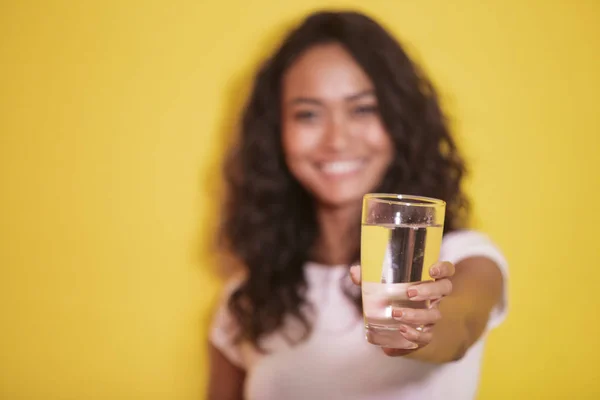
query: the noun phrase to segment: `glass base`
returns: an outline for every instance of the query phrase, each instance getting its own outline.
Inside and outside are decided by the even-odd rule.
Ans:
[[[416,345],[405,338],[399,330],[399,325],[392,326],[373,324],[365,324],[366,339],[370,343],[382,347],[396,349],[413,349],[417,347]]]

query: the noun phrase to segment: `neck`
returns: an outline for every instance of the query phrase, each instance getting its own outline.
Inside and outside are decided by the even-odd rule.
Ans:
[[[317,207],[317,219],[319,227],[319,234],[313,252],[313,257],[316,262],[327,265],[340,265],[354,263],[357,250],[357,246],[360,236],[360,204],[350,206],[337,208]]]

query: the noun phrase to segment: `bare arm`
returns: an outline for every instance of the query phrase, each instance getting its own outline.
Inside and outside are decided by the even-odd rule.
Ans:
[[[223,355],[221,351],[210,343],[209,348],[210,371],[207,400],[243,400],[243,386],[245,378],[245,371],[234,365]]]
[[[462,358],[468,349],[479,339],[487,324],[491,310],[499,302],[502,295],[503,278],[498,266],[490,259],[483,257],[472,257],[456,263],[455,274],[450,279],[452,283],[452,294],[443,299],[440,304],[441,318],[433,328],[431,342],[426,346],[405,356],[410,358],[435,363],[449,362]]]

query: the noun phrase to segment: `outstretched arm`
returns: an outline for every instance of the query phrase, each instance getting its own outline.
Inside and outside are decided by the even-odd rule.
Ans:
[[[401,334],[418,347],[414,349],[384,349],[385,353],[391,356],[404,356],[414,359],[435,363],[449,362],[460,359],[479,338],[485,329],[491,311],[501,298],[503,281],[502,275],[497,265],[491,260],[485,257],[472,257],[459,261],[455,266],[447,262],[438,263],[431,267],[430,272],[435,281],[417,284],[408,288],[409,298],[414,301],[430,300],[433,306],[429,309],[418,309],[404,308],[394,309],[392,314],[394,318],[406,323]],[[360,284],[360,267],[355,267],[350,271],[354,283]],[[418,330],[413,327],[424,324],[424,329]],[[416,290],[416,294],[411,291]]]

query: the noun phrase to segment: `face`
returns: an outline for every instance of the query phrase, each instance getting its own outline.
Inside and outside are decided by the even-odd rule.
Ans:
[[[393,158],[393,146],[379,116],[377,100],[371,80],[343,47],[337,44],[318,45],[308,50],[291,66],[283,77],[282,103],[282,139],[287,165],[293,175],[314,197],[320,205],[330,207],[341,207],[351,204],[359,204],[364,194],[374,190],[382,179]]]

